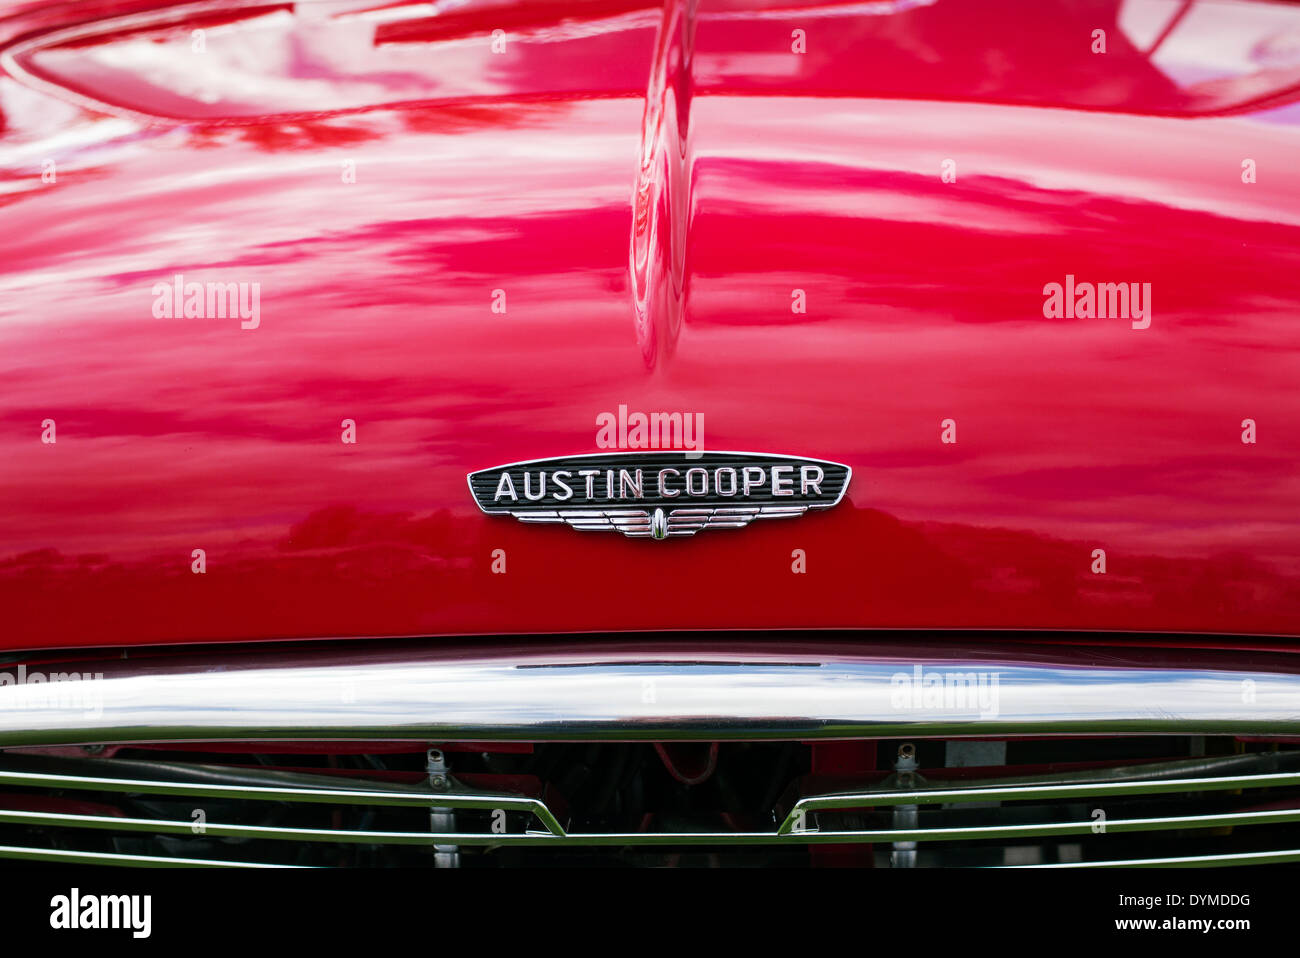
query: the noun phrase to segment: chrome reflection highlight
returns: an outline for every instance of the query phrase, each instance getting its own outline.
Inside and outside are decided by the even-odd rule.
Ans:
[[[22,687],[0,686],[0,747],[131,742],[394,740],[447,741],[741,740],[907,736],[1158,734],[1300,735],[1300,678],[1285,657],[1263,658],[1275,668],[1236,668],[1223,655],[1213,659],[1221,668],[1184,668],[1121,663],[1118,653],[1108,654],[1107,665],[1079,665],[1080,655],[1067,648],[1010,647],[997,656],[960,649],[799,652],[782,655],[752,649],[703,653],[625,648],[538,651],[525,647],[494,650],[471,646],[444,650],[321,652],[117,661],[93,664],[95,707],[30,707]],[[988,676],[975,695],[973,683],[953,696],[951,676]],[[949,676],[946,689],[917,689],[917,676]]]

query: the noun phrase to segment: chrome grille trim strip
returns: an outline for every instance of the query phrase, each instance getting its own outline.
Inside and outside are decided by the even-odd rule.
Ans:
[[[1045,863],[1005,866],[1009,868],[1127,868],[1150,867],[1218,867],[1279,864],[1300,861],[1300,849],[1289,849],[1254,852],[1214,854],[1210,855],[1068,863]]]
[[[310,866],[284,865],[254,862],[188,858],[56,849],[31,848],[19,846],[0,846],[0,859],[4,859],[71,864],[90,864],[145,867],[191,867],[222,868],[234,867],[253,868],[298,868]]]
[[[297,786],[220,783],[208,781],[178,782],[146,779],[0,770],[0,784],[17,787],[40,787],[90,791],[112,791],[121,793],[271,801],[297,801],[309,803],[416,807],[446,807],[482,810],[504,809],[532,813],[552,834],[563,834],[563,830],[546,805],[539,800],[509,794],[451,794],[424,789],[385,788],[378,783],[368,783],[366,788],[323,787],[305,784]],[[17,814],[0,809],[0,816]],[[311,777],[302,776],[304,783]]]
[[[323,652],[122,660],[77,666],[105,676],[81,690],[94,696],[93,707],[31,707],[32,686],[0,685],[0,747],[146,742],[387,740],[462,741],[736,740],[1125,734],[1229,734],[1300,737],[1300,678],[1290,657],[1274,656],[1271,669],[1233,666],[1221,656],[1217,668],[1156,667],[1122,663],[1118,653],[1108,653],[1102,665],[1080,666],[1069,649],[1024,647],[993,656],[962,650],[895,652],[720,652],[711,654],[604,650],[540,650],[523,646],[493,652],[481,646],[447,650]],[[910,685],[914,671],[995,676],[997,708],[990,712],[973,699],[960,707],[926,706],[920,697],[898,691]]]
[[[998,801],[1165,794],[1192,791],[1215,791],[1300,785],[1300,772],[1274,774],[1225,776],[1161,780],[1142,780],[1119,782],[1090,782],[1046,785],[1020,784],[966,788],[932,788],[904,791],[877,789],[805,798],[800,800],[795,807],[806,811],[856,808],[868,805],[901,805]]]

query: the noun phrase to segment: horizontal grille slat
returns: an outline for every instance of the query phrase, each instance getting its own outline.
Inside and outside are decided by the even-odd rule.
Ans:
[[[422,845],[448,844],[461,845],[641,845],[813,843],[838,844],[907,841],[979,840],[1005,838],[1086,835],[1095,827],[1091,819],[1082,821],[986,826],[939,827],[914,829],[860,829],[849,831],[806,830],[786,832],[561,833],[539,832],[489,834],[466,832],[403,832],[256,826],[205,822],[202,833],[210,836],[300,841]],[[185,835],[193,833],[193,822],[54,813],[0,810],[0,823]],[[1117,833],[1179,828],[1202,828],[1300,822],[1300,807],[1293,809],[1107,820],[1107,830]]]

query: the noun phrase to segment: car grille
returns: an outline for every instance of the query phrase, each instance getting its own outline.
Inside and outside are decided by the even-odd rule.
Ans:
[[[1014,766],[953,779],[954,769],[888,771],[855,787],[804,793],[798,783],[757,814],[724,817],[722,826],[678,813],[625,820],[620,828],[600,827],[601,818],[568,805],[557,785],[510,790],[477,788],[444,767],[448,753],[349,756],[348,765],[319,771],[133,757],[75,758],[12,751],[0,757],[0,857],[25,860],[132,865],[283,867],[379,864],[544,864],[570,860],[654,863],[696,856],[705,863],[815,862],[817,846],[853,847],[864,864],[903,866],[952,865],[1021,867],[1212,866],[1300,861],[1300,751],[1267,746],[1265,751],[1157,762],[1127,761],[1021,775]],[[734,745],[759,765],[790,744]],[[1102,753],[1150,743],[1114,740],[1091,746]],[[302,759],[260,754],[261,763]],[[423,759],[423,771],[393,770]],[[628,747],[647,758],[651,745]],[[1187,747],[1204,747],[1205,740],[1187,739]],[[1210,746],[1239,747],[1211,738]]]
[[[1006,866],[1229,865],[1300,860],[1300,670],[1289,646],[1243,652],[1227,648],[1147,649],[973,637],[765,636],[478,642],[461,646],[423,642],[158,652],[95,660],[17,661],[14,672],[46,681],[0,685],[0,856],[35,861],[292,866],[308,865],[809,864]]]

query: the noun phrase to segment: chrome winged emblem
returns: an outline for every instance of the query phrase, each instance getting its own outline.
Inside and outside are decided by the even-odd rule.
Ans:
[[[565,523],[582,531],[618,531],[627,536],[659,539],[690,535],[707,528],[742,528],[755,519],[789,518],[836,505],[844,496],[852,473],[849,466],[823,460],[772,454],[719,452],[643,451],[570,456],[511,463],[470,473],[467,478],[473,499],[486,514],[513,516],[529,523]]]

